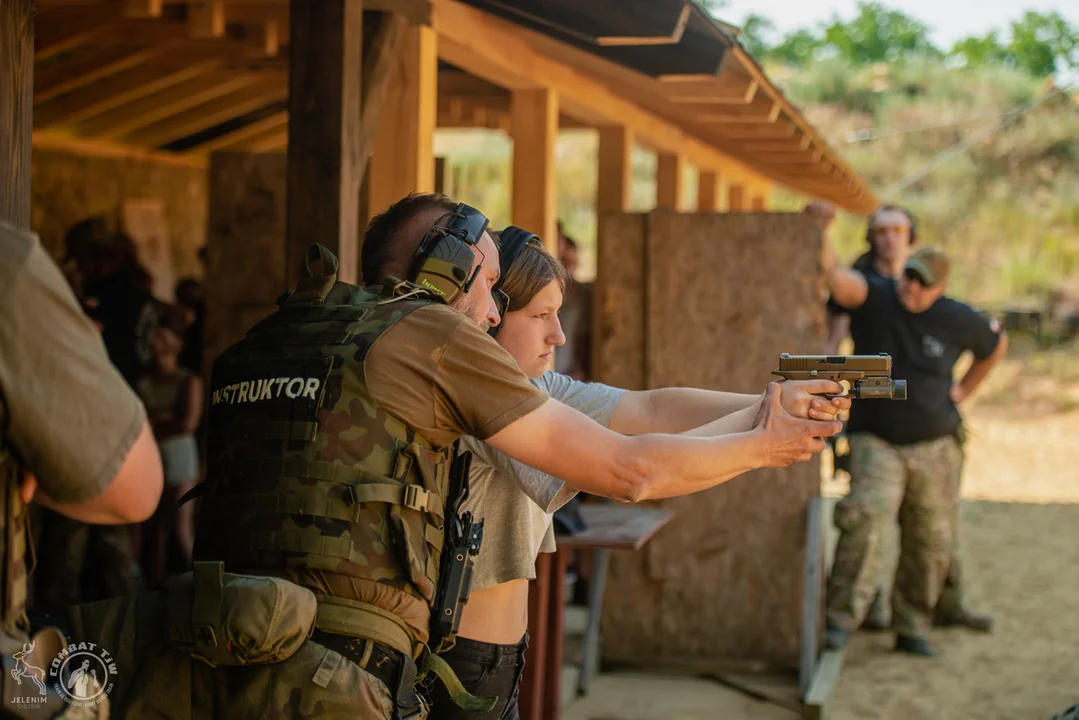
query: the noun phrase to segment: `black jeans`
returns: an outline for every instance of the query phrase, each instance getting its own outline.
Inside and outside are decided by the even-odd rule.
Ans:
[[[458,637],[454,648],[441,656],[452,668],[466,689],[472,694],[479,697],[497,696],[498,702],[490,711],[483,713],[463,710],[454,703],[441,683],[436,681],[431,691],[432,709],[428,720],[518,720],[518,693],[525,662],[524,658],[528,643],[527,633],[517,645],[499,645]]]

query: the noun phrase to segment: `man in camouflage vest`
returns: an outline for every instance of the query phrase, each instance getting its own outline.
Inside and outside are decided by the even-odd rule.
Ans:
[[[436,676],[462,706],[483,710],[494,700],[468,697],[433,649],[451,647],[468,556],[481,536],[458,511],[468,467],[452,462],[457,438],[467,433],[528,464],[565,479],[572,486],[629,501],[685,494],[707,488],[752,468],[785,466],[818,453],[840,424],[794,418],[782,410],[780,386],[772,384],[752,432],[722,438],[615,434],[538,390],[485,330],[501,320],[492,289],[499,278],[499,255],[481,213],[437,195],[410,195],[374,218],[363,238],[363,288],[336,281],[337,259],[319,245],[309,247],[301,280],[279,300],[280,308],[217,359],[212,373],[207,466],[193,572],[167,581],[163,593],[120,612],[135,647],[150,647],[161,636],[174,648],[140,667],[117,703],[127,718],[425,718],[428,708],[416,691],[418,678]],[[104,613],[89,607],[78,624],[91,638]],[[152,612],[165,619],[160,630],[139,620]]]
[[[0,522],[0,651],[3,657],[3,672],[0,676],[0,717],[53,717],[68,707],[48,690],[42,676],[63,638],[53,629],[34,634],[27,616],[27,506],[32,501],[70,518],[92,524],[126,524],[144,521],[154,512],[162,490],[161,462],[141,404],[108,359],[101,338],[80,307],[56,264],[50,259],[35,236],[0,222]]]

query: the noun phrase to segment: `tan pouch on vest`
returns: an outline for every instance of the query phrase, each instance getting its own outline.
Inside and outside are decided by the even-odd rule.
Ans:
[[[172,646],[214,666],[260,665],[280,662],[290,658],[312,633],[317,610],[316,597],[310,590],[280,578],[224,573],[221,562],[195,562],[193,571],[170,579],[164,583],[165,594],[163,628],[164,637]]]

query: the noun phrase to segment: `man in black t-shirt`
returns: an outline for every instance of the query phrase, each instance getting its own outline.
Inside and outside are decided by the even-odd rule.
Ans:
[[[893,359],[893,375],[908,382],[908,400],[900,402],[856,402],[851,411],[851,492],[837,505],[835,523],[841,531],[828,588],[828,645],[840,647],[863,619],[868,603],[882,580],[880,542],[889,525],[898,521],[902,538],[900,559],[893,592],[893,623],[898,635],[896,648],[921,655],[935,654],[925,638],[951,565],[958,529],[959,483],[963,461],[962,420],[956,405],[972,392],[1006,351],[1006,338],[997,325],[964,304],[944,296],[950,265],[942,250],[924,247],[911,255],[899,280],[864,274],[838,265],[830,243],[826,243],[824,267],[834,301],[849,311],[856,354],[888,353]],[[953,367],[962,354],[969,349],[976,361],[961,381],[953,384]]]

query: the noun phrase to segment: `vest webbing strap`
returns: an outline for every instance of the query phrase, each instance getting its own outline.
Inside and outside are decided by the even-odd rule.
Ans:
[[[369,639],[397,650],[411,658],[415,656],[415,638],[413,632],[405,622],[385,609],[361,601],[316,594],[318,604],[314,626],[318,629],[329,633]]]
[[[303,515],[355,522],[359,522],[362,503],[387,503],[443,517],[442,500],[437,495],[415,485],[384,482],[376,484],[366,484],[348,488],[350,499],[346,501],[328,498],[325,491],[316,488],[298,489],[286,494],[264,493],[223,493],[216,496],[215,502],[220,502],[223,510],[231,514],[259,513]],[[434,527],[435,532],[441,535],[441,531]],[[441,549],[441,538],[437,546]],[[428,541],[434,543],[428,535]]]

